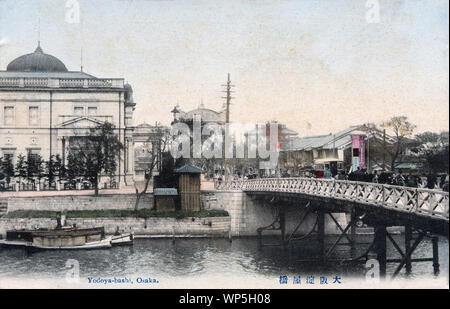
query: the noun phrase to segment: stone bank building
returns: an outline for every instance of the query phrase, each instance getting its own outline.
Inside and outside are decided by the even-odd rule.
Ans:
[[[88,134],[89,128],[104,122],[110,122],[115,126],[118,136],[125,148],[120,154],[120,159],[118,165],[117,181],[123,184],[131,181],[134,173],[133,114],[135,107],[133,100],[131,86],[124,83],[124,78],[98,78],[82,71],[69,71],[61,60],[44,52],[39,43],[34,52],[19,57],[11,61],[7,66],[6,70],[0,70],[0,155],[4,158],[10,156],[14,163],[20,154],[25,156],[40,154],[44,160],[48,160],[52,155],[59,155],[65,164],[72,143]]]

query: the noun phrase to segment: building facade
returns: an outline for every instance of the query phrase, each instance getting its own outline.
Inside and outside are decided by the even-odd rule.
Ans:
[[[147,123],[143,123],[136,126],[133,132],[134,154],[134,164],[135,180],[144,180],[145,173],[152,167],[152,175],[158,175],[161,170],[162,164],[162,152],[167,151],[168,149],[168,135],[171,130],[167,127],[158,124],[152,125]]]
[[[131,85],[125,84],[123,78],[113,78],[101,79],[81,71],[69,71],[61,60],[53,56],[44,53],[39,44],[34,52],[19,57],[10,62],[5,70],[0,72],[0,156],[5,157],[11,157],[14,163],[19,155],[29,156],[37,153],[45,160],[49,160],[51,156],[59,155],[63,162],[67,165],[67,159],[71,144],[89,133],[89,129],[105,122],[109,122],[114,125],[118,136],[124,147],[118,159],[117,181],[122,184],[132,180],[132,176],[134,172],[134,149],[132,137],[133,125],[133,113],[135,106],[133,99]]]
[[[383,133],[374,130],[368,131],[364,125],[356,125],[336,133],[332,134],[302,137],[297,137],[289,140],[281,149],[280,164],[283,170],[287,171],[292,175],[302,175],[314,172],[322,172],[329,168],[333,172],[342,171],[347,172],[357,169],[354,167],[355,151],[355,139],[363,139],[364,142],[358,152],[358,165],[363,162],[362,167],[370,171],[375,170],[381,170],[382,151],[374,148],[378,144],[374,140],[383,140]],[[393,138],[387,135],[385,137],[387,147],[392,147]]]

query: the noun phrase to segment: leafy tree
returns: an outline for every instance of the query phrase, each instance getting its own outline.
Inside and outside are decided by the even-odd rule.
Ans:
[[[12,163],[12,158],[9,156],[8,155],[5,159],[1,158],[0,159],[0,175],[1,173],[0,179],[5,178],[6,178],[6,183],[9,185],[11,181],[11,178],[14,177],[14,166]]]
[[[0,180],[3,180],[5,178],[4,167],[4,163],[2,158],[0,156]]]
[[[84,169],[82,159],[78,156],[72,153],[69,153],[68,158],[68,160],[66,176],[70,183],[73,185],[76,183],[77,178],[81,177],[84,173]]]
[[[416,139],[420,144],[435,143],[439,142],[440,138],[440,135],[436,133],[427,131],[416,135],[415,137]]]
[[[415,153],[418,158],[424,163],[425,167],[429,172],[433,173],[448,172],[449,168],[449,147],[448,132],[443,132],[439,134],[431,132],[424,132],[416,135],[417,146],[415,149]]]
[[[66,168],[62,162],[62,160],[59,154],[55,156],[55,158],[53,168],[54,168],[55,174],[56,175],[58,176],[59,180],[67,178],[66,177],[67,172]]]
[[[392,171],[394,169],[397,162],[401,160],[406,148],[411,141],[412,134],[416,126],[410,122],[408,120],[406,116],[394,116],[379,127],[373,124],[366,125],[365,128],[368,133],[371,133],[372,137],[370,140],[369,151],[371,161],[377,161],[382,158],[383,165],[386,160],[388,160],[388,166]],[[386,141],[381,137],[381,133],[384,129],[386,133]]]
[[[55,180],[55,177],[58,176],[59,167],[58,167],[55,154],[54,156],[53,154],[48,161],[45,161],[45,173],[47,176],[47,178],[50,186]]]
[[[141,197],[146,193],[152,178],[153,172],[157,167],[163,155],[168,146],[169,142],[169,133],[167,129],[163,127],[157,127],[154,134],[149,138],[147,145],[152,145],[152,148],[148,152],[150,157],[144,172],[145,174],[145,179],[144,188],[140,192],[135,181],[136,198],[135,207],[136,212],[138,208]],[[173,174],[173,169],[170,173]],[[171,157],[171,158],[173,162],[173,158]]]
[[[36,155],[28,155],[27,162],[27,176],[26,176],[30,181],[34,182],[37,177],[39,184],[41,179],[44,175],[44,168],[43,164],[44,162],[42,158],[39,154],[34,154]]]
[[[439,173],[444,172],[448,173],[449,169],[449,145],[442,147],[433,147],[425,150],[423,156],[425,163],[425,167],[431,172],[436,174]]]
[[[15,168],[15,173],[19,178],[19,183],[21,183],[23,178],[26,178],[27,176],[27,169],[28,171],[27,164],[28,166],[26,159],[24,158],[26,157],[21,154],[20,154],[17,159],[16,165]]]
[[[385,123],[385,127],[389,129],[393,134],[394,139],[394,143],[393,148],[390,154],[391,156],[391,168],[393,169],[396,163],[400,158],[405,149],[407,142],[407,138],[411,136],[416,126],[408,121],[407,116],[396,116],[391,118],[388,122]]]
[[[120,151],[124,148],[123,144],[119,141],[117,134],[115,132],[115,126],[108,121],[89,130],[89,135],[84,138],[73,143],[71,143],[71,148],[72,156],[78,157],[81,161],[84,167],[81,174],[89,179],[94,186],[95,194],[97,197],[98,193],[98,184],[102,173],[111,175],[116,173]]]

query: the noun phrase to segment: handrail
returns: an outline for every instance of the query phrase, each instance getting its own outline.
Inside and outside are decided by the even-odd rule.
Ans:
[[[8,87],[31,88],[124,88],[124,79],[118,78],[111,78],[107,79],[99,78],[65,78],[43,77],[0,77],[0,87]]]
[[[341,180],[294,177],[292,178],[263,178],[244,180],[237,180],[215,183],[217,190],[241,190],[247,192],[277,192],[294,193],[325,197],[351,201],[383,207],[405,212],[414,213],[419,215],[440,218],[448,221],[449,217],[449,193],[444,191],[428,189],[364,182]]]

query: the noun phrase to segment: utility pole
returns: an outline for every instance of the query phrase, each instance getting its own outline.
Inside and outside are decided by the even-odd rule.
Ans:
[[[386,130],[384,127],[383,132],[383,172],[387,171],[385,169],[386,153]]]
[[[228,73],[228,75],[227,83],[221,86],[226,87],[224,92],[226,93],[226,96],[221,98],[226,99],[226,115],[225,126],[227,126],[230,122],[230,108],[231,100],[235,98],[230,96],[233,91],[230,89],[235,86],[231,84],[230,73]],[[225,147],[223,147],[224,160],[225,178],[226,180],[228,177],[227,168],[228,163],[226,158],[225,155]]]
[[[231,84],[230,75],[230,73],[228,73],[228,77],[227,84],[223,85],[222,86],[226,87],[224,92],[226,93],[226,97],[221,97],[224,99],[226,99],[226,123],[229,123],[230,121],[230,109],[231,99],[234,99],[234,97],[231,97],[231,93],[234,92],[230,89],[235,86]]]

